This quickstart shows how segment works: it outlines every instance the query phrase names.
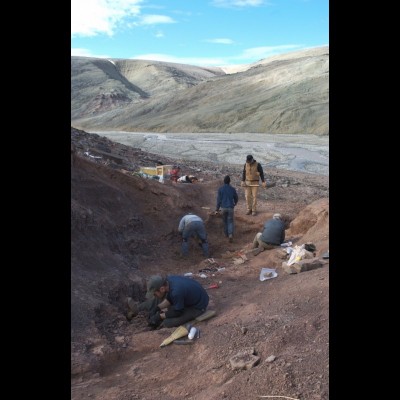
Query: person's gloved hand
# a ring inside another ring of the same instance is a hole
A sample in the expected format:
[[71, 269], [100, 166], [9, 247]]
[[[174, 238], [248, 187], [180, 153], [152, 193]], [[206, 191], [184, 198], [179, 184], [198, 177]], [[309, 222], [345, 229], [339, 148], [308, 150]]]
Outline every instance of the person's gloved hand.
[[162, 320], [161, 316], [160, 318], [160, 313], [159, 311], [151, 315], [150, 316], [149, 314], [148, 321], [149, 326], [156, 328], [157, 327], [161, 324]]
[[262, 182], [262, 187], [266, 188], [266, 182], [264, 182], [266, 181]]
[[150, 308], [149, 313], [149, 317], [150, 317], [156, 314], [156, 313], [160, 313], [161, 311], [161, 310], [158, 306], [157, 304], [157, 306]]
[[244, 187], [246, 186], [245, 181], [241, 181], [241, 186]]

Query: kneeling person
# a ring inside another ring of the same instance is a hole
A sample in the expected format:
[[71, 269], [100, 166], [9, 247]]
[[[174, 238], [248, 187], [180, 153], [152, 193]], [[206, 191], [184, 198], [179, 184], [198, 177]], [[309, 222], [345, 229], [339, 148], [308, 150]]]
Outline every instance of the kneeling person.
[[282, 220], [281, 214], [273, 214], [273, 218], [265, 222], [262, 232], [257, 233], [253, 241], [253, 248], [259, 247], [262, 249], [272, 249], [278, 246], [284, 242], [285, 238], [285, 224]]
[[150, 307], [149, 314], [149, 325], [155, 327], [174, 327], [179, 326], [194, 319], [205, 312], [208, 306], [209, 300], [208, 294], [200, 283], [190, 278], [176, 275], [171, 275], [164, 278], [158, 275], [151, 277], [147, 285], [148, 291], [146, 297], [154, 296], [154, 300]]

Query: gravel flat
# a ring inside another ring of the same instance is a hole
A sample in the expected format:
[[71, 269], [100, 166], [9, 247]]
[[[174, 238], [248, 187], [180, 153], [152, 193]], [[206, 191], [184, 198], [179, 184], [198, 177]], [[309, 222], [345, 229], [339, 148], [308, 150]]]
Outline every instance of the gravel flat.
[[150, 153], [175, 158], [179, 158], [194, 161], [205, 161], [220, 164], [243, 164], [247, 154], [252, 154], [255, 159], [260, 162], [263, 166], [328, 176], [329, 172], [329, 136], [272, 134], [226, 133], [199, 134], [189, 133], [169, 133], [165, 134], [138, 132], [108, 131], [92, 131], [113, 141], [137, 148]]

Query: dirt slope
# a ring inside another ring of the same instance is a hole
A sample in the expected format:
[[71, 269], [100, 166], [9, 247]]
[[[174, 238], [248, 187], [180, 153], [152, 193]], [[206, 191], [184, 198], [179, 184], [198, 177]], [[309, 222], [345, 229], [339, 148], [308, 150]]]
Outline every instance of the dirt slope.
[[[109, 141], [103, 137], [71, 129], [71, 350], [71, 399], [87, 398], [108, 400], [147, 399], [254, 399], [267, 395], [284, 396], [300, 399], [329, 399], [329, 327], [328, 323], [329, 263], [310, 271], [289, 275], [281, 268], [288, 255], [281, 249], [263, 252], [255, 256], [249, 252], [253, 238], [267, 218], [277, 211], [283, 213], [288, 222], [287, 239], [298, 245], [310, 240], [316, 245], [316, 258], [329, 249], [329, 189], [327, 177], [275, 170], [266, 170], [269, 189], [260, 191], [258, 216], [245, 216], [244, 192], [240, 186], [240, 170], [236, 167], [217, 167], [203, 163], [182, 164], [183, 173], [194, 173], [201, 181], [197, 184], [165, 184], [131, 175], [140, 166], [154, 166], [156, 156]], [[128, 322], [124, 301], [127, 295], [139, 300], [144, 299], [145, 279], [153, 273], [183, 274], [189, 272], [206, 287], [217, 282], [220, 288], [209, 289], [210, 307], [218, 312], [214, 318], [198, 323], [202, 336], [192, 345], [170, 345], [164, 348], [158, 346], [175, 328], [149, 331], [143, 314]], [[213, 263], [203, 258], [200, 250], [192, 244], [189, 259], [182, 259], [179, 253], [180, 243], [177, 228], [180, 218], [189, 211], [205, 218]], [[239, 195], [239, 203], [235, 211], [236, 228], [234, 242], [230, 244], [223, 235], [221, 219], [208, 213], [215, 209], [216, 191], [226, 174], [230, 174]], [[248, 351], [260, 358], [254, 368], [234, 370], [229, 359], [241, 351]], [[275, 268], [279, 276], [266, 281], [259, 281], [261, 267]], [[156, 157], [165, 164], [174, 164], [172, 159]]]

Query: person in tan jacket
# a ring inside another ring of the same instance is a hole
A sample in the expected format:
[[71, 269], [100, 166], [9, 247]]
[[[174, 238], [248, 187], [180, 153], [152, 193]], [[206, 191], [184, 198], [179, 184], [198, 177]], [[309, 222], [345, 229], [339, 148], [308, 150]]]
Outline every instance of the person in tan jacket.
[[263, 169], [260, 163], [255, 160], [252, 155], [247, 155], [245, 164], [243, 169], [241, 186], [245, 188], [245, 194], [246, 204], [247, 210], [246, 215], [251, 215], [255, 216], [257, 211], [257, 196], [259, 185], [260, 178], [264, 188], [266, 188], [266, 183], [265, 181]]

